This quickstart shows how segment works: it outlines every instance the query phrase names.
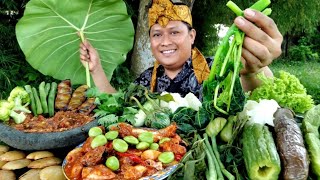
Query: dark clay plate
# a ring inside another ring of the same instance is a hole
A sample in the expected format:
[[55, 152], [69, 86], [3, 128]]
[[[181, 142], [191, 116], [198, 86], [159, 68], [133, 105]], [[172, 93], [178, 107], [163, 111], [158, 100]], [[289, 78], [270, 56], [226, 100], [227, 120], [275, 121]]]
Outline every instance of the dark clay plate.
[[90, 128], [98, 125], [98, 120], [96, 119], [83, 126], [60, 132], [42, 133], [28, 133], [20, 131], [9, 126], [3, 123], [0, 123], [0, 141], [1, 141], [14, 148], [22, 150], [45, 150], [62, 148], [67, 147], [76, 146], [80, 143], [86, 140], [88, 136], [87, 134]]

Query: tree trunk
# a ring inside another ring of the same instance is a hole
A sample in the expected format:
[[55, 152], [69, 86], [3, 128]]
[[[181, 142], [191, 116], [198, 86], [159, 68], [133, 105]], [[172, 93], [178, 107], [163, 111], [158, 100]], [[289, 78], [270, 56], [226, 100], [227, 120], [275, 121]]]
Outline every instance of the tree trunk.
[[135, 35], [135, 42], [132, 56], [131, 61], [131, 71], [135, 74], [133, 75], [138, 76], [140, 74], [145, 70], [153, 65], [154, 59], [151, 52], [150, 47], [149, 33], [148, 20], [148, 9], [145, 7], [149, 4], [149, 0], [140, 0], [139, 9], [139, 13], [137, 25]]
[[[150, 0], [140, 0], [139, 9], [139, 13], [137, 25], [135, 35], [135, 42], [133, 51], [131, 59], [131, 70], [134, 74], [136, 77], [149, 67], [153, 66], [154, 60], [150, 47], [149, 31], [148, 22], [148, 12], [147, 5], [149, 4]], [[171, 2], [182, 2], [186, 4], [187, 4], [191, 9], [195, 0], [174, 0]]]

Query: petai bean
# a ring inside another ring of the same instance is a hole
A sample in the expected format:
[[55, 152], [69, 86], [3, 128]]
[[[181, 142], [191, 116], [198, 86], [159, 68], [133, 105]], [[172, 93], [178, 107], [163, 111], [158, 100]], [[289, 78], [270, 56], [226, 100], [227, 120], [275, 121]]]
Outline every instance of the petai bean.
[[105, 136], [107, 139], [108, 140], [113, 140], [117, 138], [119, 133], [118, 131], [110, 131], [106, 133]]
[[158, 158], [159, 161], [165, 164], [171, 163], [174, 159], [174, 153], [172, 152], [164, 152], [160, 154]]
[[128, 145], [124, 140], [120, 139], [114, 139], [112, 143], [113, 147], [113, 149], [114, 149], [119, 152], [126, 152], [128, 149]]
[[110, 157], [106, 160], [106, 166], [113, 171], [118, 170], [120, 166], [119, 160], [116, 158], [118, 157], [112, 156]]
[[102, 129], [98, 127], [92, 127], [91, 129], [90, 127], [88, 134], [90, 137], [94, 137], [102, 134]]
[[159, 142], [159, 144], [161, 144], [167, 141], [170, 141], [170, 138], [166, 137], [164, 138], [162, 138]]
[[148, 148], [149, 148], [150, 144], [146, 142], [141, 142], [136, 145], [136, 149], [140, 150], [144, 150]]
[[91, 143], [91, 146], [93, 149], [97, 147], [105, 145], [107, 142], [107, 140], [104, 135], [100, 134], [102, 135], [95, 136]]
[[138, 139], [142, 142], [146, 142], [151, 144], [152, 142], [153, 144], [153, 133], [149, 132], [142, 132], [144, 133], [140, 133], [138, 137]]
[[136, 137], [132, 136], [127, 136], [123, 138], [126, 142], [133, 145], [137, 145], [139, 142], [139, 141]]
[[150, 149], [153, 150], [158, 150], [159, 148], [159, 144], [155, 143], [153, 143], [150, 145]]

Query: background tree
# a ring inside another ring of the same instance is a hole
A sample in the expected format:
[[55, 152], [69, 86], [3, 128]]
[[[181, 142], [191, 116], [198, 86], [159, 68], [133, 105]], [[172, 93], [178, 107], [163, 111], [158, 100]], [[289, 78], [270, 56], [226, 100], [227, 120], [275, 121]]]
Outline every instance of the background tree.
[[19, 46], [16, 39], [15, 32], [15, 25], [20, 18], [22, 17], [27, 0], [16, 1], [12, 0], [2, 0], [0, 3], [0, 68], [0, 99], [6, 98], [11, 90], [16, 86], [22, 86], [26, 84], [38, 84], [40, 81], [49, 79], [52, 80], [52, 78], [43, 75], [34, 69], [29, 65], [25, 59], [24, 55]]

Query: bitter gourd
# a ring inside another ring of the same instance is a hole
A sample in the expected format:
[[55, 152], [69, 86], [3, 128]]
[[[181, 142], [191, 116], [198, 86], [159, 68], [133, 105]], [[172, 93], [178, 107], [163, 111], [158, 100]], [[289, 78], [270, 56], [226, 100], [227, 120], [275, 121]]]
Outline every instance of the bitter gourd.
[[242, 148], [246, 169], [248, 173], [249, 178], [253, 180], [271, 180], [278, 179], [279, 174], [281, 170], [280, 159], [271, 133], [268, 129], [268, 127], [260, 124], [252, 123], [254, 124], [247, 124], [244, 129], [242, 136]]

